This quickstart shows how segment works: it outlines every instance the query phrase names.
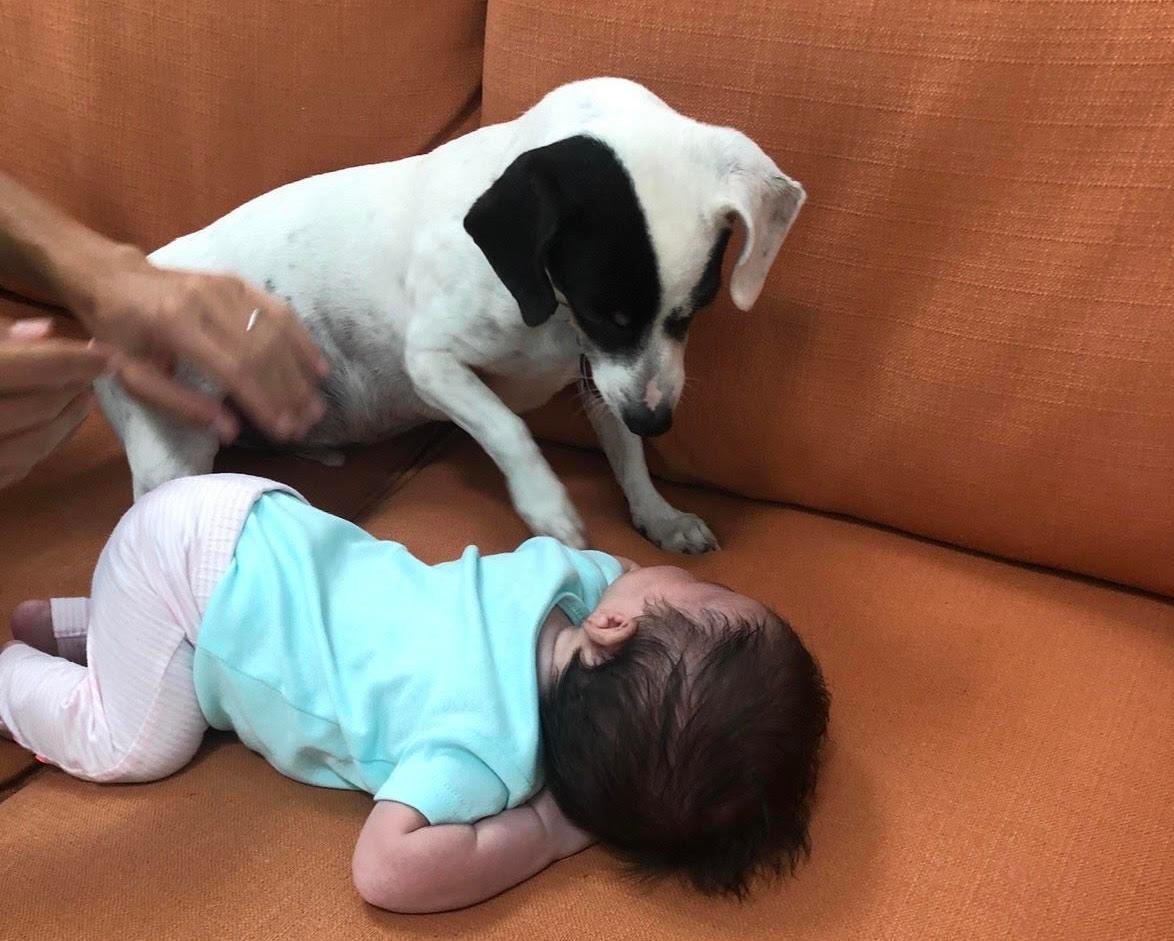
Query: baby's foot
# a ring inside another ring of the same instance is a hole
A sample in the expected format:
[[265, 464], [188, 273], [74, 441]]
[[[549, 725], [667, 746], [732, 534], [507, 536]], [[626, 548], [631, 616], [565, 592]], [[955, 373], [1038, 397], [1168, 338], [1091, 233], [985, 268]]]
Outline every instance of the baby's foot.
[[15, 608], [11, 616], [11, 626], [13, 638], [46, 653], [53, 655], [58, 655], [58, 645], [53, 630], [51, 607], [48, 600], [35, 599], [24, 601]]

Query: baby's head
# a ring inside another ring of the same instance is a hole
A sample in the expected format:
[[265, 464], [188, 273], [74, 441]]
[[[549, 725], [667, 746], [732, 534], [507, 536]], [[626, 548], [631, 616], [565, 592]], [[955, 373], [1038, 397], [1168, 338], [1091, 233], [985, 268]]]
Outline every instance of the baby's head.
[[744, 895], [755, 874], [789, 872], [807, 852], [810, 807], [828, 715], [828, 695], [818, 666], [787, 623], [760, 603], [673, 567], [632, 568], [612, 584], [581, 628], [565, 627], [549, 641], [549, 676], [540, 701], [546, 784], [567, 817], [617, 851], [642, 874], [681, 873], [703, 892]]

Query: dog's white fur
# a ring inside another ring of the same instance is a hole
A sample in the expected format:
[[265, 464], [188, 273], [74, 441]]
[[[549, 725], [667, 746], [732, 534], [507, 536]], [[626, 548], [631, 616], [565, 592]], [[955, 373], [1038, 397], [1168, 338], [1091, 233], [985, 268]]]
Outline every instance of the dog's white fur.
[[[332, 362], [332, 403], [327, 416], [305, 441], [311, 448], [374, 441], [436, 418], [452, 420], [476, 439], [505, 475], [515, 507], [531, 529], [577, 547], [586, 544], [582, 520], [517, 413], [538, 407], [579, 376], [580, 355], [586, 355], [604, 404], [587, 409], [640, 530], [662, 548], [702, 552], [717, 545], [703, 521], [672, 506], [652, 486], [639, 439], [617, 417], [628, 402], [676, 403], [682, 389], [684, 345], [659, 329], [672, 310], [687, 303], [718, 233], [734, 219], [744, 230], [744, 247], [731, 277], [730, 292], [738, 307], [750, 308], [805, 195], [745, 134], [688, 120], [638, 84], [618, 79], [593, 79], [559, 87], [516, 120], [482, 128], [419, 157], [332, 172], [283, 186], [252, 200], [200, 231], [177, 239], [150, 256], [159, 266], [232, 272], [288, 297]], [[609, 144], [628, 172], [645, 215], [659, 270], [663, 298], [649, 337], [636, 358], [610, 358], [590, 347], [564, 303], [544, 325], [526, 327], [513, 300], [461, 223], [473, 202], [524, 152], [581, 133]], [[135, 402], [112, 380], [99, 387], [100, 399], [127, 450], [137, 496], [171, 478], [209, 471], [219, 444], [213, 435], [179, 425]], [[207, 382], [188, 372], [187, 381], [207, 390]]]

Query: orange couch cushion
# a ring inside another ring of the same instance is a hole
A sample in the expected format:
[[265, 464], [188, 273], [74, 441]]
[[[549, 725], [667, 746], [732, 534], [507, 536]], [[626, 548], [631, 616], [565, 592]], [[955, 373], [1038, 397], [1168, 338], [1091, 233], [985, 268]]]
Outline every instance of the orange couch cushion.
[[[674, 486], [671, 497], [716, 521], [728, 535], [726, 551], [684, 563], [765, 600], [792, 619], [822, 663], [833, 692], [832, 738], [814, 821], [814, 856], [792, 883], [761, 889], [746, 905], [702, 899], [672, 884], [644, 890], [624, 880], [605, 852], [592, 849], [483, 906], [439, 917], [397, 917], [364, 907], [349, 885], [349, 852], [371, 801], [362, 795], [314, 789], [284, 779], [237, 743], [217, 738], [192, 767], [159, 784], [99, 788], [46, 768], [0, 805], [0, 879], [5, 901], [0, 935], [38, 939], [147, 937], [368, 938], [622, 938], [835, 939], [1017, 938], [1164, 941], [1174, 917], [1174, 871], [1168, 849], [1174, 821], [1174, 605], [1150, 597], [992, 560], [841, 519]], [[501, 478], [478, 449], [466, 443], [410, 478], [366, 520], [375, 534], [401, 539], [430, 561], [453, 557], [470, 541], [492, 550], [510, 549], [527, 534], [508, 507]], [[551, 456], [604, 547], [649, 563], [659, 557], [625, 522], [619, 496], [601, 459], [559, 450]]]
[[[640, 80], [690, 116], [743, 128], [810, 194], [755, 311], [740, 315], [726, 298], [695, 322], [689, 356], [690, 385], [671, 434], [650, 444], [658, 468], [678, 478], [703, 480], [735, 492], [843, 512], [977, 548], [1174, 594], [1174, 188], [1170, 184], [1174, 146], [1173, 4], [1046, 1], [991, 5], [758, 0], [733, 4], [623, 0], [492, 0], [487, 23], [483, 116], [486, 123], [512, 117], [560, 82], [609, 72]], [[560, 441], [590, 441], [585, 423], [566, 402], [535, 422], [545, 436]]]
[[377, 0], [314, 0], [298, 3], [228, 3], [204, 0], [162, 5], [149, 0], [5, 0], [0, 11], [0, 167], [54, 199], [94, 227], [149, 248], [208, 223], [245, 200], [291, 180], [335, 168], [398, 158], [425, 150], [446, 137], [477, 125], [485, 0], [446, 0], [443, 17], [426, 5], [393, 4]]

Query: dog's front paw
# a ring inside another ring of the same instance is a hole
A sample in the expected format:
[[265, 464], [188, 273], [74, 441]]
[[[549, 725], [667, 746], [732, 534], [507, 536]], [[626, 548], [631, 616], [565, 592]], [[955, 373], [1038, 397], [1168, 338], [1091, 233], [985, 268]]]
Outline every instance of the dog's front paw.
[[633, 522], [637, 530], [646, 538], [661, 548], [669, 551], [686, 554], [698, 554], [716, 550], [719, 546], [715, 537], [704, 521], [694, 514], [673, 510], [669, 513], [652, 516], [633, 515]]
[[573, 548], [582, 549], [587, 547], [584, 523], [560, 483], [556, 489], [552, 488], [549, 493], [531, 494], [515, 500], [517, 511], [535, 535], [550, 536]]

